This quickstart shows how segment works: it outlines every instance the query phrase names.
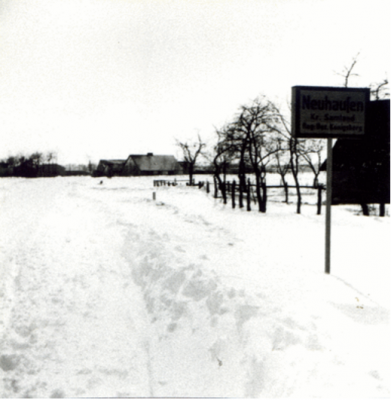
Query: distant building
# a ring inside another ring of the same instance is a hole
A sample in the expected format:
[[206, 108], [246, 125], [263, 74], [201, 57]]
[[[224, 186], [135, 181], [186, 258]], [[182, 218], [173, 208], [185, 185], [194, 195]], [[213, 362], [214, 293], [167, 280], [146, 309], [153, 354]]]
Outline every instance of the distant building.
[[168, 155], [153, 155], [153, 153], [149, 153], [145, 155], [131, 155], [125, 160], [100, 160], [97, 168], [93, 176], [136, 176], [159, 175], [173, 175], [182, 173], [182, 169], [174, 156]]
[[58, 164], [41, 164], [38, 169], [37, 177], [47, 177], [64, 176], [65, 174], [65, 167], [62, 166]]
[[[332, 198], [332, 204], [390, 203], [390, 100], [369, 101], [367, 119], [368, 117], [367, 131], [364, 137], [359, 139], [339, 139], [333, 147]], [[322, 166], [322, 170], [326, 169], [327, 161]]]
[[168, 155], [153, 155], [153, 153], [149, 153], [146, 155], [130, 155], [126, 161], [123, 168], [122, 174], [126, 176], [153, 175], [171, 175], [178, 174], [182, 173], [182, 169], [177, 161], [174, 156]]
[[94, 176], [118, 176], [122, 175], [122, 171], [126, 160], [100, 160], [96, 170], [95, 169]]

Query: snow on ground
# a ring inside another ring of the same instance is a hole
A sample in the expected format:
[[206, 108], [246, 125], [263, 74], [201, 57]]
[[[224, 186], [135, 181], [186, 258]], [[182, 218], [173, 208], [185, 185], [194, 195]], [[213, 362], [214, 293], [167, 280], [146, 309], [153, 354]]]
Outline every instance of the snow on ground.
[[[364, 397], [390, 396], [390, 289], [389, 218], [358, 216], [356, 206], [333, 206], [331, 275], [324, 274], [324, 215], [318, 216], [314, 205], [304, 204], [301, 215], [295, 214], [295, 204], [287, 205], [270, 198], [267, 214], [231, 208], [201, 190], [184, 186], [155, 188], [151, 178], [117, 178], [100, 180], [85, 177], [45, 179], [0, 179], [0, 271], [2, 278], [0, 289], [0, 370], [3, 379], [0, 393], [2, 397], [281, 397]], [[305, 201], [313, 204], [315, 195], [307, 194]]]

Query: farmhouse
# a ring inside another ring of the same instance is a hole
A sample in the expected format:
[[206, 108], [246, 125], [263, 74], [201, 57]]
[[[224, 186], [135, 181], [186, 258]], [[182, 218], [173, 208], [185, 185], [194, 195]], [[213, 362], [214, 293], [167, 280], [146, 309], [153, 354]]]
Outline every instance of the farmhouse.
[[39, 166], [37, 176], [40, 177], [47, 177], [64, 176], [65, 174], [65, 168], [58, 164], [53, 164], [55, 163], [51, 164], [42, 164]]
[[173, 175], [182, 173], [182, 169], [174, 156], [168, 155], [153, 155], [153, 153], [149, 153], [145, 155], [131, 155], [125, 160], [100, 160], [100, 161], [96, 170], [93, 176], [130, 176], [153, 175]]
[[122, 171], [126, 160], [100, 160], [96, 170], [94, 174], [96, 176], [120, 176], [122, 175]]
[[178, 174], [182, 173], [182, 169], [177, 161], [174, 156], [168, 155], [153, 155], [153, 153], [149, 153], [146, 155], [129, 155], [129, 156], [124, 165], [122, 173], [125, 176], [154, 175], [171, 175]]
[[[358, 139], [339, 139], [333, 147], [332, 204], [390, 203], [390, 100], [369, 101], [367, 114], [368, 122], [365, 137]], [[326, 169], [327, 161], [322, 166], [322, 170]]]

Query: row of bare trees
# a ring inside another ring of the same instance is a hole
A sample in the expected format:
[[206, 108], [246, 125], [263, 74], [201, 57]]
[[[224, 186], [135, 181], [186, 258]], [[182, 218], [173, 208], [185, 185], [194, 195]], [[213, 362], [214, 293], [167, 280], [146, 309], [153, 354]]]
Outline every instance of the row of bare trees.
[[232, 121], [216, 131], [217, 143], [213, 149], [212, 154], [206, 154], [203, 150], [206, 146], [199, 134], [196, 141], [181, 142], [177, 140], [178, 147], [182, 150], [184, 159], [188, 166], [190, 184], [193, 184], [194, 167], [201, 154], [212, 163], [215, 178], [221, 188], [225, 184], [228, 171], [234, 164], [238, 170], [239, 207], [243, 207], [243, 193], [245, 193], [250, 174], [255, 178], [256, 195], [259, 211], [266, 212], [267, 204], [267, 190], [266, 179], [269, 165], [272, 164], [281, 177], [281, 182], [285, 190], [285, 201], [288, 202], [288, 184], [285, 176], [290, 171], [294, 178], [297, 196], [297, 213], [301, 213], [301, 196], [299, 174], [303, 164], [307, 164], [314, 174], [314, 187], [319, 186], [318, 178], [321, 166], [321, 157], [324, 146], [324, 141], [319, 139], [301, 140], [292, 137], [289, 123], [276, 105], [264, 97], [259, 97], [247, 105], [242, 105]]
[[[255, 178], [256, 196], [260, 212], [266, 212], [267, 198], [267, 190], [266, 179], [269, 165], [272, 164], [280, 175], [282, 184], [285, 189], [285, 196], [288, 203], [288, 187], [286, 176], [290, 170], [294, 178], [297, 195], [297, 213], [301, 213], [301, 195], [299, 177], [299, 173], [303, 164], [307, 164], [314, 173], [314, 187], [318, 187], [318, 179], [321, 163], [321, 156], [324, 146], [323, 140], [300, 140], [292, 137], [289, 123], [275, 104], [263, 97], [259, 97], [248, 105], [241, 106], [233, 121], [227, 124], [220, 129], [216, 129], [217, 143], [214, 148], [214, 154], [213, 161], [215, 178], [221, 186], [225, 182], [227, 171], [230, 165], [234, 164], [238, 166], [238, 179], [239, 189], [245, 188], [249, 173]], [[243, 207], [243, 200], [240, 195], [238, 206]], [[239, 190], [240, 194], [245, 190]]]
[[[45, 153], [37, 151], [31, 154], [20, 154], [15, 156], [11, 156], [0, 160], [0, 166], [3, 171], [3, 176], [37, 177], [39, 174], [40, 167], [44, 165], [49, 166], [46, 171], [50, 175], [55, 173], [55, 166], [57, 162], [57, 152], [51, 151]], [[86, 164], [69, 164], [65, 165], [65, 169], [67, 170], [69, 175], [83, 173], [92, 175], [98, 166], [90, 161]]]
[[[198, 140], [191, 144], [177, 141], [177, 145], [183, 150], [184, 160], [188, 162], [189, 168], [190, 181], [192, 184], [194, 167], [198, 157], [203, 154], [213, 165], [214, 176], [221, 188], [226, 181], [226, 175], [232, 165], [238, 166], [239, 198], [239, 206], [243, 207], [243, 194], [250, 173], [255, 178], [257, 202], [260, 212], [266, 212], [267, 198], [267, 191], [266, 180], [268, 168], [271, 164], [281, 177], [281, 183], [285, 190], [285, 200], [288, 204], [288, 184], [286, 178], [289, 171], [293, 176], [297, 197], [297, 213], [301, 213], [302, 197], [300, 187], [299, 174], [305, 164], [314, 174], [313, 187], [319, 187], [319, 177], [325, 145], [325, 139], [298, 139], [292, 136], [290, 122], [284, 115], [277, 105], [263, 96], [256, 99], [247, 105], [241, 106], [231, 122], [216, 130], [217, 142], [213, 149], [212, 155], [206, 155], [203, 151], [205, 145], [198, 134]], [[375, 100], [389, 97], [388, 86], [388, 79], [384, 80], [378, 83], [371, 84], [371, 97]], [[357, 63], [358, 55], [352, 59], [352, 64], [339, 74], [344, 78], [343, 86], [348, 87], [350, 78], [356, 75], [353, 70]]]
[[3, 160], [0, 160], [0, 163], [5, 166], [11, 171], [12, 171], [12, 175], [18, 176], [31, 177], [37, 176], [40, 166], [45, 163], [51, 164], [56, 162], [57, 158], [57, 154], [52, 151], [46, 153], [38, 152], [38, 151], [28, 155], [21, 154], [14, 156], [10, 156]]

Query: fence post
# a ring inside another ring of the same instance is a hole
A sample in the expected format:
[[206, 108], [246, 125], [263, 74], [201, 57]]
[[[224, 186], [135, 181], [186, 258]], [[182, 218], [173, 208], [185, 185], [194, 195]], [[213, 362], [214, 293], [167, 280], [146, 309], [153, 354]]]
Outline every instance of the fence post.
[[251, 211], [251, 196], [250, 198], [251, 194], [251, 186], [249, 181], [249, 184], [247, 186], [247, 211]]
[[206, 193], [210, 194], [208, 193], [210, 193], [209, 181], [207, 181], [206, 186]]
[[242, 181], [243, 180], [239, 179], [239, 207], [242, 208], [243, 208], [243, 186]]
[[235, 188], [236, 184], [235, 179], [232, 184], [232, 207], [234, 210], [235, 206]]

